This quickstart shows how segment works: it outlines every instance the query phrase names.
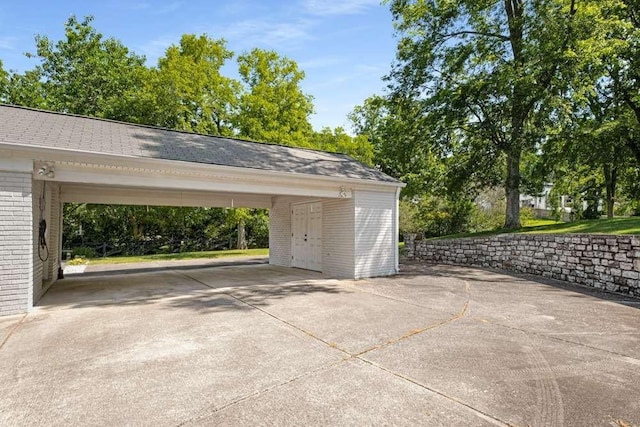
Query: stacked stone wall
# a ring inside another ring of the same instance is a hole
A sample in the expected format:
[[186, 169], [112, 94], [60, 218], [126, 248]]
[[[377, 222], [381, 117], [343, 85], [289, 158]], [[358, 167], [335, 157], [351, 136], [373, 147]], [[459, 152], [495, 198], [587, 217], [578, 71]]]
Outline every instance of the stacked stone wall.
[[640, 236], [586, 235], [550, 235], [511, 234], [487, 237], [439, 240], [415, 240], [406, 242], [406, 250], [408, 258], [435, 263], [470, 265], [531, 274], [593, 287], [640, 297]]

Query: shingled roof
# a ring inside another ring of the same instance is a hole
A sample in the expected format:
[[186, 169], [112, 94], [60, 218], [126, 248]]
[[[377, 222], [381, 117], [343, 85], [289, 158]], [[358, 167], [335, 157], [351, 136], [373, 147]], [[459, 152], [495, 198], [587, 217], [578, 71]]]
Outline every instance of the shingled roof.
[[210, 136], [95, 118], [25, 108], [0, 104], [0, 142], [24, 146], [56, 148], [76, 151], [207, 164], [343, 178], [352, 178], [388, 182], [400, 182], [395, 179], [375, 169], [368, 167], [346, 155], [214, 136]]

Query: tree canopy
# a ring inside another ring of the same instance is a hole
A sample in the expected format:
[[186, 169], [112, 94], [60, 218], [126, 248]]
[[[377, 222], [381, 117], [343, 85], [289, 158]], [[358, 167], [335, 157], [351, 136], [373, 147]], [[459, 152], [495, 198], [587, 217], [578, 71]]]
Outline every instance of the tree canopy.
[[258, 49], [253, 50], [238, 57], [239, 71], [245, 89], [240, 97], [239, 113], [236, 120], [239, 135], [253, 140], [282, 143], [286, 145], [312, 147], [309, 137], [313, 131], [308, 118], [313, 112], [312, 96], [303, 93], [300, 84], [304, 77], [304, 72], [299, 70], [295, 61], [279, 55], [275, 52]]
[[459, 173], [485, 183], [491, 183], [493, 166], [502, 165], [507, 202], [505, 228], [520, 227], [519, 202], [521, 182], [520, 168], [522, 153], [534, 150], [541, 139], [540, 126], [547, 119], [553, 95], [565, 92], [576, 54], [575, 48], [584, 36], [584, 26], [589, 17], [588, 2], [541, 0], [472, 1], [462, 0], [442, 2], [395, 0], [390, 3], [395, 25], [401, 37], [398, 47], [397, 62], [390, 75], [393, 98], [402, 103], [406, 99], [419, 100], [419, 109], [431, 144], [440, 150], [440, 155], [453, 157], [458, 160], [455, 165]]
[[148, 103], [142, 116], [147, 123], [170, 128], [208, 134], [229, 136], [233, 134], [233, 126], [232, 121], [236, 112], [240, 87], [239, 82], [222, 74], [221, 69], [227, 61], [233, 57], [233, 52], [229, 51], [224, 40], [214, 40], [205, 35], [198, 36], [191, 34], [184, 34], [178, 45], [171, 45], [158, 61], [158, 66], [149, 70], [145, 79], [146, 86], [143, 95]]
[[128, 48], [114, 38], [106, 39], [91, 26], [92, 16], [79, 21], [73, 16], [65, 24], [65, 39], [54, 43], [45, 35], [36, 35], [36, 53], [28, 55], [39, 58], [41, 62], [33, 71], [26, 73], [24, 77], [16, 77], [17, 82], [21, 82], [21, 87], [42, 92], [39, 98], [35, 92], [30, 95], [31, 99], [36, 99], [42, 104], [37, 106], [52, 110], [113, 119], [127, 119], [132, 95], [141, 85], [141, 71], [144, 66], [145, 58], [130, 52]]

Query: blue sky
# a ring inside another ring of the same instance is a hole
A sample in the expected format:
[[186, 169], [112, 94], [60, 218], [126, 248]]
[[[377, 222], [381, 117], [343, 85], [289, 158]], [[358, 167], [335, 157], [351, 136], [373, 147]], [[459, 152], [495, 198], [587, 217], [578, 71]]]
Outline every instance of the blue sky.
[[[0, 57], [6, 70], [23, 71], [34, 67], [38, 61], [24, 57], [24, 52], [34, 52], [34, 35], [43, 34], [56, 41], [62, 38], [64, 21], [73, 13], [80, 19], [87, 15], [94, 15], [93, 27], [106, 36], [116, 38], [136, 53], [145, 55], [149, 65], [154, 65], [169, 44], [177, 43], [183, 33], [207, 34], [212, 37], [226, 39], [230, 49], [238, 55], [255, 47], [273, 50], [296, 61], [306, 74], [303, 90], [314, 97], [315, 114], [310, 118], [314, 128], [343, 126], [349, 130], [346, 114], [356, 105], [372, 94], [384, 92], [384, 83], [381, 79], [389, 70], [395, 54], [395, 42], [389, 9], [377, 0], [230, 0], [226, 1], [212, 0], [159, 1], [147, 0], [80, 0], [74, 1], [0, 0]], [[227, 66], [227, 75], [235, 74], [236, 63]]]

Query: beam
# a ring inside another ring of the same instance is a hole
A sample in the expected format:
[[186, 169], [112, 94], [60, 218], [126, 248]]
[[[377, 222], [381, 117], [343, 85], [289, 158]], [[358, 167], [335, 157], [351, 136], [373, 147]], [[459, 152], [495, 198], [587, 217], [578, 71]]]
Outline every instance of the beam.
[[271, 197], [267, 195], [253, 194], [166, 190], [96, 186], [78, 185], [69, 185], [63, 184], [61, 188], [61, 200], [66, 203], [85, 203], [108, 204], [195, 207], [224, 207], [271, 208]]

